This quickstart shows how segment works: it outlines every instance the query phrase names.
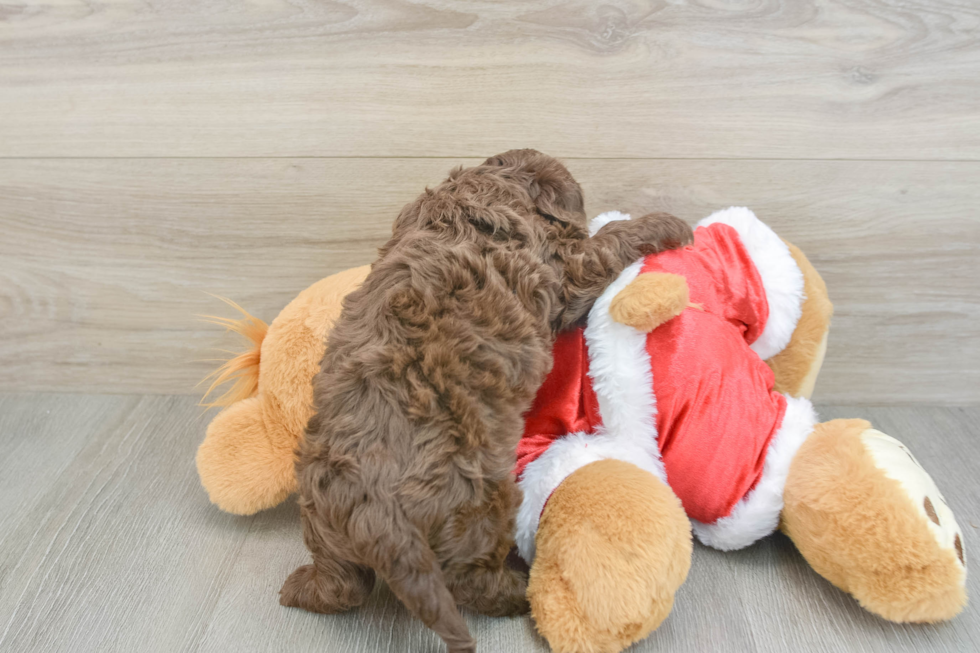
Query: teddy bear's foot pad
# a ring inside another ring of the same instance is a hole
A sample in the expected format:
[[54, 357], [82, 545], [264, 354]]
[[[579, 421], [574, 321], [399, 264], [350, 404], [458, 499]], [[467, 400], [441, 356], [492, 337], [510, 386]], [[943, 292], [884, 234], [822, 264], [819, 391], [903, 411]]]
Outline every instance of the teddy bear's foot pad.
[[874, 460], [875, 464], [887, 477], [898, 481], [921, 520], [929, 529], [938, 544], [941, 548], [955, 552], [958, 560], [965, 570], [966, 564], [962, 533], [949, 506], [933, 480], [906, 446], [896, 439], [875, 429], [868, 429], [861, 434], [861, 440]]
[[863, 607], [889, 620], [899, 622], [934, 622], [953, 618], [965, 604], [966, 557], [961, 531], [936, 485], [903, 444], [875, 429], [865, 420], [836, 420], [818, 425], [794, 458], [784, 493], [783, 528], [813, 568], [832, 583], [853, 595]]

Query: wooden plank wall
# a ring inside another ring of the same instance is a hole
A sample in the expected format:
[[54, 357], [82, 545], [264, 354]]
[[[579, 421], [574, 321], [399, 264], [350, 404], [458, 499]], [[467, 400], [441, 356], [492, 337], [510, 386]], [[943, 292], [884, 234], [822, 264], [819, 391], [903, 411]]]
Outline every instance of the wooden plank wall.
[[664, 208], [692, 221], [729, 204], [745, 204], [806, 251], [827, 280], [838, 310], [816, 399], [835, 403], [980, 403], [980, 26], [980, 7], [970, 1], [762, 0], [755, 2], [663, 2], [531, 0], [524, 2], [377, 1], [361, 2], [142, 3], [131, 0], [38, 3], [13, 0], [0, 6], [0, 390], [187, 394], [211, 367], [212, 348], [236, 346], [193, 316], [223, 309], [206, 291], [232, 298], [268, 320], [303, 287], [328, 273], [370, 261], [399, 207], [452, 168], [512, 147], [532, 146], [565, 159], [586, 190], [590, 214], [613, 207], [637, 213]]

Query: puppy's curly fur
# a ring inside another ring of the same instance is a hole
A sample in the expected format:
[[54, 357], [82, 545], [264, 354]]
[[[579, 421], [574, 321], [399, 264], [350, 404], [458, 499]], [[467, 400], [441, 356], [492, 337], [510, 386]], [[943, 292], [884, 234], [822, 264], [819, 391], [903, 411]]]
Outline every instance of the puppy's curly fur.
[[304, 535], [314, 563], [295, 570], [281, 589], [281, 603], [327, 614], [362, 604], [379, 574], [407, 607], [442, 637], [452, 652], [476, 650], [456, 604], [493, 616], [526, 612], [526, 577], [504, 564], [512, 544], [515, 511], [522, 497], [512, 475], [516, 444], [523, 429], [523, 416], [550, 367], [555, 332], [580, 320], [610, 281], [640, 255], [689, 243], [692, 234], [686, 223], [664, 213], [607, 225], [593, 238], [588, 237], [581, 188], [559, 161], [532, 150], [517, 150], [498, 155], [473, 168], [453, 170], [448, 179], [404, 208], [362, 287], [347, 297], [314, 382], [315, 415], [310, 421], [296, 461]]

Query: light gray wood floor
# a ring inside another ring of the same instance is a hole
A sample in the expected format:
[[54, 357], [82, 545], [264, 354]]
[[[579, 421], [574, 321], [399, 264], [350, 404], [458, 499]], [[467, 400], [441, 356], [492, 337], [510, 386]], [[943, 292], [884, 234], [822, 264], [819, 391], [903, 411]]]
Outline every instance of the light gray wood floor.
[[[279, 607], [276, 593], [287, 573], [307, 560], [294, 502], [250, 518], [229, 517], [210, 505], [197, 480], [193, 457], [208, 418], [191, 397], [34, 394], [0, 394], [0, 643], [1, 651], [325, 651], [440, 652], [440, 642], [407, 612], [383, 585], [365, 607], [344, 615], [322, 616]], [[778, 534], [744, 551], [723, 554], [697, 545], [690, 575], [666, 624], [631, 651], [972, 651], [980, 649], [980, 619], [973, 604], [952, 622], [930, 626], [894, 625], [875, 618], [810, 570], [786, 538]], [[980, 488], [975, 461], [980, 459], [980, 408], [875, 408], [823, 406], [822, 417], [867, 417], [879, 428], [906, 442], [936, 479], [961, 523], [968, 556], [977, 554], [980, 519]], [[482, 651], [548, 651], [529, 618], [491, 619], [468, 614], [468, 621]], [[969, 580], [970, 593], [976, 598], [978, 585], [975, 569]]]

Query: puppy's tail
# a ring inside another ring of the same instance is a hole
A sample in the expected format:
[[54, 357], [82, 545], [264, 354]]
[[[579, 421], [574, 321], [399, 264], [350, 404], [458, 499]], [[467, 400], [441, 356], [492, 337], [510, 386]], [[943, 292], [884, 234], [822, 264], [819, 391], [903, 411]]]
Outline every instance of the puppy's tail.
[[388, 540], [379, 549], [391, 553], [390, 558], [372, 566], [409, 610], [440, 636], [447, 645], [449, 653], [474, 653], [476, 648], [465, 622], [459, 613], [453, 596], [447, 587], [438, 561], [428, 542], [415, 526], [411, 524], [403, 517], [394, 520], [400, 524], [390, 524], [383, 537]]
[[[225, 407], [257, 394], [258, 384], [261, 346], [268, 331], [268, 325], [260, 319], [253, 316], [235, 302], [225, 298], [217, 297], [241, 313], [243, 317], [236, 319], [207, 315], [199, 316], [209, 323], [224, 327], [229, 331], [237, 333], [251, 343], [251, 347], [245, 351], [234, 355], [201, 381], [201, 383], [211, 382], [201, 401], [201, 406], [212, 407]], [[233, 383], [222, 395], [208, 402], [208, 398], [215, 389], [228, 382]]]

